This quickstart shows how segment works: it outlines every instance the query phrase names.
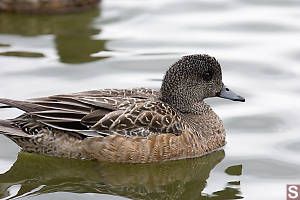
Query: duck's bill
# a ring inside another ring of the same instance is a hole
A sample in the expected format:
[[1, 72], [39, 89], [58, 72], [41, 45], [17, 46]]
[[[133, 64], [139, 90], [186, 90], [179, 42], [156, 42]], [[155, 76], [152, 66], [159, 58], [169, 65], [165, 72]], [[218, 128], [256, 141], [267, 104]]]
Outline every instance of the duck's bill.
[[239, 95], [238, 95], [232, 91], [223, 84], [222, 83], [222, 88], [220, 92], [216, 94], [218, 95], [217, 96], [222, 98], [229, 99], [234, 101], [238, 101], [245, 102], [245, 98]]

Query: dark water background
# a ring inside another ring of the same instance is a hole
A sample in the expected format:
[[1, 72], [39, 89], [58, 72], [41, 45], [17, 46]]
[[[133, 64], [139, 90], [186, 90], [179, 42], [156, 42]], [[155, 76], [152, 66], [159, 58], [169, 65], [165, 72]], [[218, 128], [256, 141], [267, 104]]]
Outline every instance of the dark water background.
[[[0, 134], [0, 199], [18, 196], [22, 199], [174, 199], [285, 199], [286, 183], [300, 183], [300, 135], [299, 131], [300, 117], [299, 111], [300, 85], [300, 0], [215, 0], [211, 1], [181, 0], [104, 0], [97, 9], [82, 13], [63, 15], [33, 15], [0, 13], [0, 97], [22, 99], [101, 88], [129, 88], [142, 86], [159, 89], [164, 71], [183, 54], [204, 53], [217, 57], [223, 68], [223, 81], [231, 88], [246, 97], [246, 103], [239, 103], [218, 99], [207, 100], [223, 120], [227, 131], [227, 144], [224, 149], [201, 158], [144, 165], [109, 164], [68, 159], [52, 158], [30, 154], [18, 153], [20, 149], [12, 142]], [[21, 113], [16, 110], [5, 109], [0, 112], [0, 118], [13, 117]]]

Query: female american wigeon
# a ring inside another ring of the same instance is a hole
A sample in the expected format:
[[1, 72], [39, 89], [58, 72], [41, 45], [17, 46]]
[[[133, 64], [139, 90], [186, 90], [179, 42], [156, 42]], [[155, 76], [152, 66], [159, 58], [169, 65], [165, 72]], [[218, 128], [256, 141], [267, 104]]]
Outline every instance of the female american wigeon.
[[142, 88], [136, 89], [103, 89], [64, 95], [58, 95], [21, 101], [6, 99], [0, 99], [0, 103], [8, 105], [3, 107], [16, 107], [26, 112], [15, 119], [5, 120], [0, 120], [0, 132], [22, 147], [23, 151], [62, 157], [88, 159], [93, 159], [101, 161], [141, 163], [189, 158], [200, 156], [217, 149], [225, 145], [225, 131], [221, 120], [211, 108], [202, 100], [209, 97], [218, 97], [225, 98], [235, 101], [245, 101], [245, 99], [231, 91], [222, 83], [222, 75], [220, 65], [216, 59], [207, 55], [191, 55], [183, 57], [169, 68], [164, 77], [160, 91]]

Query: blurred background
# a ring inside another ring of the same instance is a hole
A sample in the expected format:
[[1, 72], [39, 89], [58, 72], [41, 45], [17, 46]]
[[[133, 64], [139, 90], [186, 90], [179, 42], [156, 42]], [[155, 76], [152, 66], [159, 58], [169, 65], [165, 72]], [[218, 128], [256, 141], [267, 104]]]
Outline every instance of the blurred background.
[[[223, 150], [201, 158], [160, 164], [138, 165], [111, 165], [102, 167], [95, 163], [22, 154], [18, 146], [0, 134], [0, 198], [8, 198], [18, 196], [23, 199], [191, 199], [286, 199], [286, 184], [300, 183], [300, 136], [299, 132], [300, 114], [299, 100], [300, 94], [300, 67], [300, 0], [158, 0], [102, 0], [96, 7], [87, 11], [65, 14], [29, 14], [0, 12], [0, 97], [22, 99], [103, 88], [122, 88], [145, 87], [159, 89], [163, 75], [169, 66], [183, 55], [203, 53], [215, 56], [221, 64], [223, 71], [223, 82], [230, 88], [246, 98], [246, 103], [233, 102], [222, 99], [208, 99], [214, 110], [223, 120], [227, 133], [227, 144]], [[9, 118], [17, 116], [21, 112], [11, 109], [1, 109], [0, 118]]]

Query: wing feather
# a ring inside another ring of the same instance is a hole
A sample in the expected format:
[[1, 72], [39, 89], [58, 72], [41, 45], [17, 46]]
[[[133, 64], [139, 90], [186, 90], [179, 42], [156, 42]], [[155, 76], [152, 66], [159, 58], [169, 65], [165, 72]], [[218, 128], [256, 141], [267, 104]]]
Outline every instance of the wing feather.
[[[76, 133], [85, 136], [105, 136], [113, 134], [122, 134], [128, 136], [136, 135], [146, 137], [150, 134], [166, 133], [176, 131], [175, 134], [180, 134], [181, 122], [177, 115], [171, 115], [175, 113], [170, 107], [161, 104], [162, 102], [153, 100], [159, 95], [157, 91], [150, 89], [141, 88], [128, 90], [112, 89], [96, 90], [64, 95], [57, 95], [41, 98], [37, 98], [24, 101], [18, 101], [6, 99], [0, 99], [0, 103], [23, 110], [27, 117], [22, 118], [22, 123], [31, 123], [41, 123], [37, 126], [41, 125], [68, 132]], [[29, 126], [35, 128], [35, 124]], [[172, 127], [179, 127], [176, 130]]]
[[[176, 115], [173, 109], [159, 101], [145, 101], [147, 102], [132, 105], [128, 107], [125, 111], [120, 110], [112, 112], [100, 119], [95, 125], [91, 127], [92, 130], [116, 133], [127, 136], [139, 135], [141, 131], [143, 132], [142, 136], [146, 137], [152, 134], [172, 133], [176, 135], [180, 135], [184, 128], [180, 116]], [[163, 107], [163, 111], [160, 109]]]

